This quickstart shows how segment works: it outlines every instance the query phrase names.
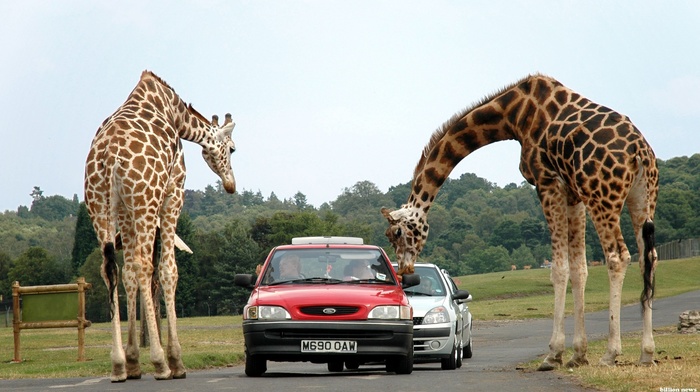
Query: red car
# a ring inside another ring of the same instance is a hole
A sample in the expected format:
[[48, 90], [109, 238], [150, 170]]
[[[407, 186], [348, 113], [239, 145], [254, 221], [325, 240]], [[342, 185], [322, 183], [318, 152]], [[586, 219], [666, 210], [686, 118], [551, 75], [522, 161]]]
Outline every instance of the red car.
[[413, 312], [403, 289], [420, 283], [419, 275], [406, 275], [399, 281], [385, 252], [378, 246], [363, 244], [362, 238], [346, 237], [304, 237], [294, 238], [291, 245], [278, 246], [270, 252], [257, 278], [249, 274], [237, 274], [234, 279], [236, 285], [253, 289], [243, 313], [243, 328], [246, 357], [245, 373], [249, 376], [261, 376], [267, 369], [267, 361], [306, 361], [314, 363], [326, 363], [330, 372], [341, 372], [343, 368], [356, 369], [363, 363], [386, 361], [386, 371], [409, 375], [413, 369]]

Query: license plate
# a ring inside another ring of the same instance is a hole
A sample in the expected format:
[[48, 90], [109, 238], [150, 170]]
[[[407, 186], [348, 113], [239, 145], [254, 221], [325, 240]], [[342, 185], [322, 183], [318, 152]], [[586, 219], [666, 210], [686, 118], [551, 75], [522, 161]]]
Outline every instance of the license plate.
[[357, 345], [356, 341], [326, 340], [301, 340], [301, 353], [357, 353]]

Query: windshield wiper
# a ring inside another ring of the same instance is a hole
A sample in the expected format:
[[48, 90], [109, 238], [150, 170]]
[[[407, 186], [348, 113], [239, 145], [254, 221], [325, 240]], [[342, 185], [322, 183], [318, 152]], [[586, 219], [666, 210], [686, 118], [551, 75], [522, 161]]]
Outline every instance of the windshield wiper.
[[343, 282], [347, 283], [351, 283], [355, 284], [360, 283], [389, 283], [388, 281], [374, 278], [366, 278], [364, 279], [360, 279], [344, 280]]
[[405, 291], [406, 294], [420, 296], [433, 296], [433, 294], [421, 292], [413, 291]]
[[315, 277], [309, 278], [302, 278], [287, 280], [279, 281], [268, 284], [268, 286], [285, 284], [300, 283], [327, 283], [334, 284], [341, 283], [343, 280], [333, 278]]

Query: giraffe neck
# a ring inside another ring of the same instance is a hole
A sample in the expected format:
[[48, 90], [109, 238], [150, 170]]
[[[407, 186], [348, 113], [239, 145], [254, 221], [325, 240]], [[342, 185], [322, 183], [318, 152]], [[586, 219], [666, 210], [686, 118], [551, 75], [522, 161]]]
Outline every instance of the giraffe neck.
[[148, 106], [155, 111], [161, 111], [165, 114], [165, 118], [171, 119], [174, 128], [179, 138], [204, 146], [209, 143], [212, 136], [210, 129], [211, 123], [191, 106], [184, 102], [173, 89], [165, 82], [157, 76], [146, 70], [142, 75], [140, 84], [136, 87], [135, 92], [142, 91], [140, 99], [148, 105], [143, 109], [149, 110]]
[[517, 140], [522, 144], [527, 142], [538, 129], [542, 129], [552, 114], [542, 110], [551, 98], [552, 89], [561, 85], [553, 79], [544, 76], [536, 75], [521, 80], [486, 98], [477, 104], [456, 115], [434, 133], [415, 169], [410, 197], [404, 207], [427, 213], [441, 187], [457, 164], [472, 152], [484, 146], [503, 140]]

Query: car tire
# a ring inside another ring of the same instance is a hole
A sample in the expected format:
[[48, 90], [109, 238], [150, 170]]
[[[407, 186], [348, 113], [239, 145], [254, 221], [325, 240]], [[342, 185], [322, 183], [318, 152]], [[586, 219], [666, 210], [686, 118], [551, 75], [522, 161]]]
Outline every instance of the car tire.
[[331, 361], [327, 363], [327, 368], [329, 372], [342, 372], [343, 370], [344, 362], [342, 361]]
[[472, 358], [473, 353], [472, 348], [472, 339], [470, 334], [469, 342], [463, 349], [463, 358]]
[[258, 377], [265, 373], [267, 369], [267, 362], [266, 360], [256, 356], [246, 354], [245, 361], [245, 374], [250, 377]]
[[346, 361], [345, 364], [345, 368], [349, 370], [356, 370], [359, 368], [360, 364], [358, 361]]
[[386, 360], [386, 368], [387, 372], [393, 372], [397, 374], [411, 374], [413, 370], [413, 359], [414, 357], [412, 347], [406, 356], [392, 357]]
[[460, 347], [457, 348], [457, 354], [458, 354], [456, 362], [456, 368], [458, 369], [462, 367], [463, 361], [462, 362], [463, 356], [463, 349], [462, 344], [461, 342]]
[[449, 357], [441, 359], [441, 369], [444, 370], [455, 370], [457, 367], [457, 358], [459, 354], [456, 346], [453, 346], [452, 350]]

